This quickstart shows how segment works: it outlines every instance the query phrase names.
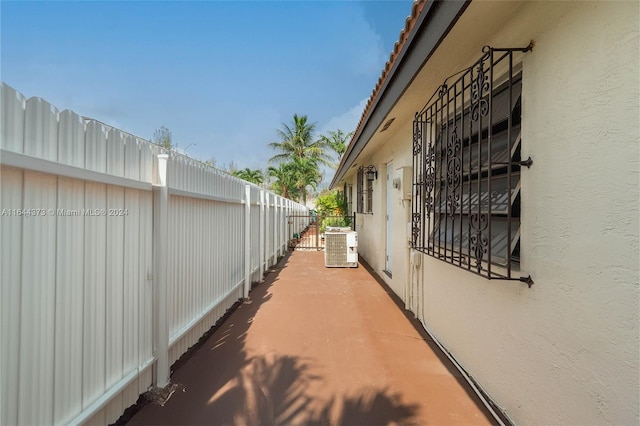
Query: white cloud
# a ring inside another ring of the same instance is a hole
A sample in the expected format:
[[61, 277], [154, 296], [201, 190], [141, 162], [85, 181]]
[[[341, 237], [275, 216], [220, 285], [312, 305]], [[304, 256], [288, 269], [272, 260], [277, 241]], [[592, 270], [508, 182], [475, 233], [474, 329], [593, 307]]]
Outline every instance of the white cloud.
[[365, 98], [347, 111], [331, 118], [319, 129], [318, 134], [325, 134], [330, 131], [334, 131], [339, 129], [346, 133], [351, 132], [356, 130], [356, 127], [363, 113], [369, 98]]
[[343, 44], [343, 53], [349, 71], [357, 76], [368, 77], [375, 77], [380, 73], [383, 66], [388, 57], [388, 52], [385, 52], [382, 37], [376, 31], [373, 26], [366, 18], [362, 8], [359, 4], [348, 25], [349, 30], [346, 35], [349, 40]]
[[[359, 103], [340, 115], [335, 116], [331, 118], [322, 126], [318, 129], [318, 135], [325, 134], [331, 131], [335, 131], [339, 129], [346, 133], [355, 131], [362, 114], [369, 98], [364, 98]], [[328, 187], [328, 186], [336, 170], [323, 166], [322, 171], [324, 178], [320, 186], [321, 187]]]

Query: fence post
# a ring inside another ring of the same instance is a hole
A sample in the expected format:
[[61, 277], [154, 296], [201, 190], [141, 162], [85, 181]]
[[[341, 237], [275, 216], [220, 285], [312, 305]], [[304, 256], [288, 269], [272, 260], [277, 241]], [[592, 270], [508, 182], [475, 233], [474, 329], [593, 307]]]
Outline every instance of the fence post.
[[278, 207], [279, 197], [276, 195], [274, 195], [273, 228], [273, 259], [272, 264], [275, 265], [278, 260], [278, 241], [279, 237], [278, 228]]
[[287, 235], [289, 226], [288, 222], [287, 211], [287, 202], [286, 198], [281, 200], [282, 212], [282, 219], [283, 223], [281, 244], [281, 249], [283, 256], [287, 252], [288, 248], [288, 244]]
[[265, 192], [265, 202], [266, 200], [265, 207], [266, 210], [265, 217], [265, 270], [269, 269], [271, 265], [270, 261], [271, 257], [270, 255], [271, 249], [272, 244], [270, 244], [272, 237], [273, 239], [272, 233], [270, 230], [270, 225], [269, 220], [271, 212], [270, 201], [270, 196], [268, 192]]
[[251, 186], [247, 184], [245, 187], [245, 269], [244, 292], [244, 298], [248, 300], [251, 283]]
[[159, 154], [157, 158], [158, 164], [158, 184], [154, 189], [154, 221], [153, 230], [154, 252], [154, 265], [153, 278], [155, 282], [154, 295], [154, 304], [155, 336], [157, 362], [153, 380], [156, 387], [165, 387], [169, 382], [170, 371], [169, 360], [169, 337], [167, 313], [167, 278], [168, 248], [168, 199], [167, 172], [168, 154]]
[[265, 215], [266, 212], [265, 207], [265, 191], [260, 189], [260, 213], [259, 248], [260, 270], [259, 281], [262, 282], [264, 281], [265, 266], [265, 235], [266, 231], [265, 222], [266, 224]]
[[[282, 240], [280, 240], [280, 249], [284, 254], [284, 249], [283, 247], [285, 240], [288, 245], [291, 238], [291, 226], [296, 226], [293, 224], [294, 218], [291, 217], [291, 210], [289, 207], [289, 200], [285, 199], [282, 202], [282, 206], [283, 220], [287, 225], [286, 230], [282, 234]], [[291, 221], [291, 225], [289, 225], [289, 221]]]

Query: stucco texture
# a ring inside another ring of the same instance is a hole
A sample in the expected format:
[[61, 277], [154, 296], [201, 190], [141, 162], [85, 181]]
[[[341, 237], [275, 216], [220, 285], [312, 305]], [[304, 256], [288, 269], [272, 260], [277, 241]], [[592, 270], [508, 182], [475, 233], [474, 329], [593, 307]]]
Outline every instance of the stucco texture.
[[536, 46], [522, 58], [522, 158], [532, 157], [534, 166], [521, 172], [521, 276], [531, 275], [536, 283], [530, 288], [517, 281], [487, 280], [427, 256], [421, 256], [420, 267], [410, 266], [406, 226], [410, 207], [398, 200], [393, 211], [393, 278], [383, 276], [385, 241], [385, 189], [381, 181], [374, 188], [374, 215], [360, 215], [360, 252], [507, 415], [517, 424], [639, 424], [640, 383], [639, 288], [640, 275], [639, 190], [640, 126], [639, 3], [634, 1], [608, 2], [472, 2], [389, 115], [397, 118], [388, 135], [378, 132], [357, 161], [382, 167], [391, 160], [396, 168], [411, 164], [412, 113], [423, 105], [413, 100], [419, 92], [423, 104], [445, 77], [473, 63], [483, 45], [506, 47], [526, 46], [532, 39]]
[[[522, 206], [521, 251], [523, 275], [531, 274], [536, 284], [530, 289], [519, 283], [482, 280], [426, 257], [424, 265], [425, 306], [424, 321], [464, 365], [517, 424], [638, 424], [638, 275], [638, 144], [638, 3], [627, 2], [576, 2], [556, 15], [544, 11], [549, 19], [540, 23], [532, 37], [536, 48], [523, 59], [523, 157], [532, 156], [535, 165], [522, 173]], [[523, 15], [549, 6], [537, 4], [519, 11]]]

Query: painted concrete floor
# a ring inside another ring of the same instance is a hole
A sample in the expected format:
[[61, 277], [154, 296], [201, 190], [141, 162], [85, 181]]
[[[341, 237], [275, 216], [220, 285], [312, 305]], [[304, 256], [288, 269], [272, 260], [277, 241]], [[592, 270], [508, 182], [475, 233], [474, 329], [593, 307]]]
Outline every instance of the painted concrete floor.
[[323, 252], [296, 252], [288, 255], [267, 274], [265, 281], [251, 290], [250, 303], [242, 304], [186, 361], [181, 362], [172, 376], [175, 391], [164, 405], [148, 403], [129, 421], [129, 425], [151, 424], [156, 425], [266, 425], [277, 424], [330, 425], [451, 424], [476, 425], [493, 423], [492, 418], [455, 369], [412, 318], [399, 307], [387, 291], [363, 266], [353, 269], [325, 268]]

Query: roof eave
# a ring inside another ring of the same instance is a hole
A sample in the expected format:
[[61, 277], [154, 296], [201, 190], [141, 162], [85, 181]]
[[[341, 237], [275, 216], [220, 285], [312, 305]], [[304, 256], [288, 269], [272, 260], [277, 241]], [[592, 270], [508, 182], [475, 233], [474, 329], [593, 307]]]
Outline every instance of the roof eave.
[[[382, 83], [377, 91], [374, 89], [369, 107], [365, 109], [359, 125], [336, 171], [329, 187], [334, 189], [352, 166], [382, 122], [401, 97], [407, 88], [467, 7], [471, 0], [424, 1], [414, 18], [416, 21], [408, 35], [403, 41], [402, 47], [390, 67], [388, 73], [383, 72]], [[419, 55], [412, 57], [412, 51], [427, 52], [421, 59]]]

